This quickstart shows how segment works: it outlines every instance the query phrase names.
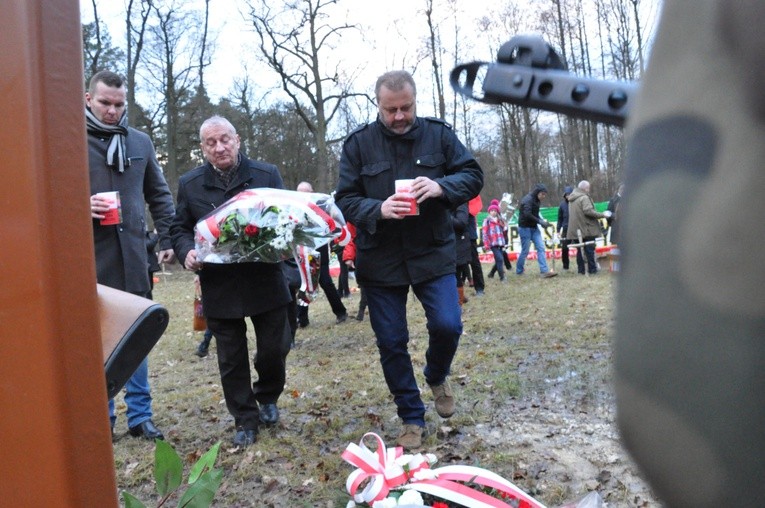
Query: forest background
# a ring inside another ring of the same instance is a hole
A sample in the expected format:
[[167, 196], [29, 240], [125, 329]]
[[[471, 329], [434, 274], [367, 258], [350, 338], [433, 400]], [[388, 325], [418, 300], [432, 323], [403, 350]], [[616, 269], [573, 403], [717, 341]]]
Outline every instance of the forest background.
[[294, 188], [302, 180], [312, 181], [317, 192], [330, 192], [335, 188], [340, 149], [345, 135], [376, 116], [373, 87], [377, 75], [397, 67], [411, 71], [418, 84], [418, 116], [435, 116], [448, 121], [485, 170], [485, 185], [481, 194], [484, 204], [508, 191], [518, 199], [539, 181], [550, 190], [546, 206], [556, 206], [564, 187], [585, 179], [592, 183], [592, 197], [597, 201], [607, 200], [618, 187], [624, 152], [622, 129], [512, 105], [485, 105], [456, 95], [448, 84], [449, 73], [456, 64], [475, 60], [495, 61], [498, 48], [517, 33], [538, 33], [555, 48], [573, 74], [609, 80], [639, 80], [646, 66], [662, 0], [428, 0], [377, 2], [342, 0], [122, 0], [82, 0], [84, 83], [98, 70], [111, 69], [127, 77], [129, 122], [152, 137], [171, 189], [176, 189], [179, 176], [202, 162], [198, 136], [199, 124], [213, 113], [228, 117], [240, 132], [243, 152], [279, 166], [287, 188]]

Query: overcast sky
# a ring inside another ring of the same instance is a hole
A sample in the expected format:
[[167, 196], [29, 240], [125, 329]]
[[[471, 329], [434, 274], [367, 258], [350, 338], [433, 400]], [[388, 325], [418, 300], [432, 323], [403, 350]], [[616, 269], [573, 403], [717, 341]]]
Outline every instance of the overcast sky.
[[[340, 54], [346, 68], [361, 68], [360, 76], [356, 81], [357, 87], [371, 89], [377, 76], [390, 69], [400, 67], [406, 57], [409, 64], [421, 45], [420, 39], [427, 35], [426, 18], [422, 11], [426, 0], [396, 0], [374, 1], [345, 0], [340, 2], [337, 14], [338, 24], [346, 21], [363, 29], [358, 33], [344, 32], [341, 46], [332, 53]], [[254, 60], [249, 55], [255, 51], [253, 32], [239, 10], [245, 6], [244, 0], [210, 0], [210, 23], [212, 30], [218, 34], [213, 64], [206, 72], [208, 91], [212, 97], [226, 96], [230, 91], [233, 78], [242, 75], [242, 59]], [[98, 0], [99, 15], [104, 21], [115, 44], [124, 45], [124, 0]], [[475, 33], [475, 20], [503, 2], [499, 0], [472, 0], [456, 2], [462, 12], [458, 18], [464, 27], [465, 41], [473, 38]], [[466, 51], [464, 61], [479, 59], [489, 59], [488, 42], [477, 45], [476, 51]], [[80, 0], [81, 17], [84, 23], [93, 21], [92, 0]], [[257, 78], [258, 63], [248, 63], [250, 75]], [[187, 0], [184, 5], [203, 7], [204, 2], [200, 0]], [[454, 35], [450, 31], [442, 35], [453, 40]], [[454, 62], [444, 62], [448, 72]], [[429, 67], [420, 65], [424, 72], [429, 72]], [[246, 52], [242, 48], [253, 48]]]
[[[336, 49], [324, 53], [326, 73], [341, 61], [341, 69], [354, 74], [354, 91], [371, 93], [377, 76], [394, 68], [411, 68], [416, 62], [415, 55], [423, 47], [422, 39], [429, 34], [423, 10], [427, 0], [340, 0], [329, 24], [337, 26], [345, 23], [358, 26], [358, 31], [346, 30]], [[246, 7], [246, 0], [210, 0], [210, 20], [211, 34], [218, 39], [212, 65], [205, 70], [207, 91], [213, 100], [229, 95], [233, 89], [233, 81], [245, 75], [242, 62], [246, 61], [251, 85], [255, 85], [254, 97], [288, 101], [274, 72], [254, 59], [258, 51], [252, 26], [241, 13]], [[443, 62], [444, 80], [455, 63], [465, 63], [474, 60], [490, 61], [495, 59], [497, 47], [516, 33], [489, 34], [478, 30], [477, 18], [493, 13], [511, 1], [505, 0], [455, 0], [455, 4], [460, 11], [457, 16], [460, 26], [460, 57], [458, 62], [448, 55]], [[124, 47], [124, 0], [98, 0], [99, 15], [104, 21], [115, 44]], [[444, 47], [451, 52], [454, 48], [454, 17], [444, 8], [433, 15], [438, 20], [443, 20], [441, 33]], [[421, 62], [414, 75], [423, 98], [431, 96], [430, 91], [432, 70], [429, 62]], [[641, 5], [647, 13], [642, 27], [652, 26], [662, 0], [642, 0]], [[81, 17], [84, 23], [93, 21], [92, 0], [80, 0]], [[529, 9], [550, 8], [551, 0], [526, 0], [518, 3]], [[418, 101], [418, 113], [424, 116], [436, 115], [432, 101]], [[176, 4], [198, 9], [201, 13], [205, 0], [176, 0]]]

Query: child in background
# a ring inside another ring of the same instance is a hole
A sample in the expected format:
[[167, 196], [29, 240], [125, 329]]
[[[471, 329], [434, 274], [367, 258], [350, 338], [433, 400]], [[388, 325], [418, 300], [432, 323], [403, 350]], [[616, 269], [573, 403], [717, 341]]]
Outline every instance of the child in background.
[[[507, 271], [512, 270], [512, 265], [506, 248], [509, 242], [508, 231], [505, 218], [502, 214], [499, 200], [493, 199], [489, 205], [496, 205], [500, 211], [498, 216], [500, 220], [504, 226], [503, 233], [505, 245], [502, 248], [502, 253], [504, 266]], [[491, 269], [488, 275], [489, 278], [493, 278], [497, 271], [496, 265], [491, 267]]]
[[499, 278], [501, 282], [505, 282], [505, 272], [503, 248], [506, 244], [506, 225], [499, 215], [500, 211], [499, 206], [495, 204], [491, 204], [488, 209], [489, 214], [484, 221], [482, 227], [482, 236], [484, 248], [490, 248], [494, 257], [496, 271], [499, 273]]

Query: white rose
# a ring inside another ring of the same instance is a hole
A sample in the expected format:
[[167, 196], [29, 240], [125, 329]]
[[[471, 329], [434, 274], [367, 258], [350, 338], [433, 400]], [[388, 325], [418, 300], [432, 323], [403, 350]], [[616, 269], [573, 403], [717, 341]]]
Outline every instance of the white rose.
[[412, 490], [407, 490], [398, 498], [398, 505], [423, 505], [424, 501], [421, 495], [418, 491]]
[[402, 454], [402, 455], [396, 458], [394, 462], [396, 464], [402, 467], [409, 465], [410, 461], [412, 460], [414, 456], [410, 454]]
[[372, 508], [394, 508], [397, 506], [397, 502], [395, 499], [391, 498], [386, 498], [381, 500], [373, 502]]
[[430, 469], [422, 469], [415, 472], [413, 476], [415, 480], [421, 481], [424, 480], [433, 480], [438, 478], [437, 474], [434, 470]]

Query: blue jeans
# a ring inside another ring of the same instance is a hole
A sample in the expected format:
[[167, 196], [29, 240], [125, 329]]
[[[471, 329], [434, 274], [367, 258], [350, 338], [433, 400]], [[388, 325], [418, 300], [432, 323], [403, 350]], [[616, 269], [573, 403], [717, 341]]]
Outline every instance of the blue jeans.
[[494, 258], [496, 271], [498, 272], [500, 280], [505, 280], [504, 259], [504, 254], [501, 246], [492, 246], [491, 249]]
[[532, 228], [522, 227], [518, 227], [518, 231], [521, 243], [521, 251], [518, 257], [516, 265], [516, 273], [521, 275], [524, 271], [525, 262], [529, 252], [531, 243], [533, 242], [537, 253], [537, 259], [541, 273], [543, 274], [549, 271], [546, 261], [545, 248], [541, 233], [537, 227]]
[[[364, 286], [371, 325], [375, 333], [383, 371], [386, 382], [397, 406], [398, 415], [404, 423], [424, 426], [425, 407], [420, 396], [408, 347], [409, 335], [406, 317], [406, 308], [409, 286], [382, 287], [378, 286]], [[412, 285], [412, 289], [425, 311], [429, 341], [425, 356], [426, 362], [424, 373], [426, 382], [431, 385], [442, 385], [450, 371], [451, 364], [456, 352], [462, 331], [461, 310], [459, 306], [454, 274], [450, 274]]]
[[[128, 427], [132, 428], [152, 418], [152, 411], [151, 406], [152, 400], [150, 392], [148, 377], [148, 359], [145, 357], [136, 370], [126, 383], [124, 400], [127, 406], [127, 419]], [[114, 400], [108, 400], [108, 405], [111, 425], [114, 426], [116, 420]]]

